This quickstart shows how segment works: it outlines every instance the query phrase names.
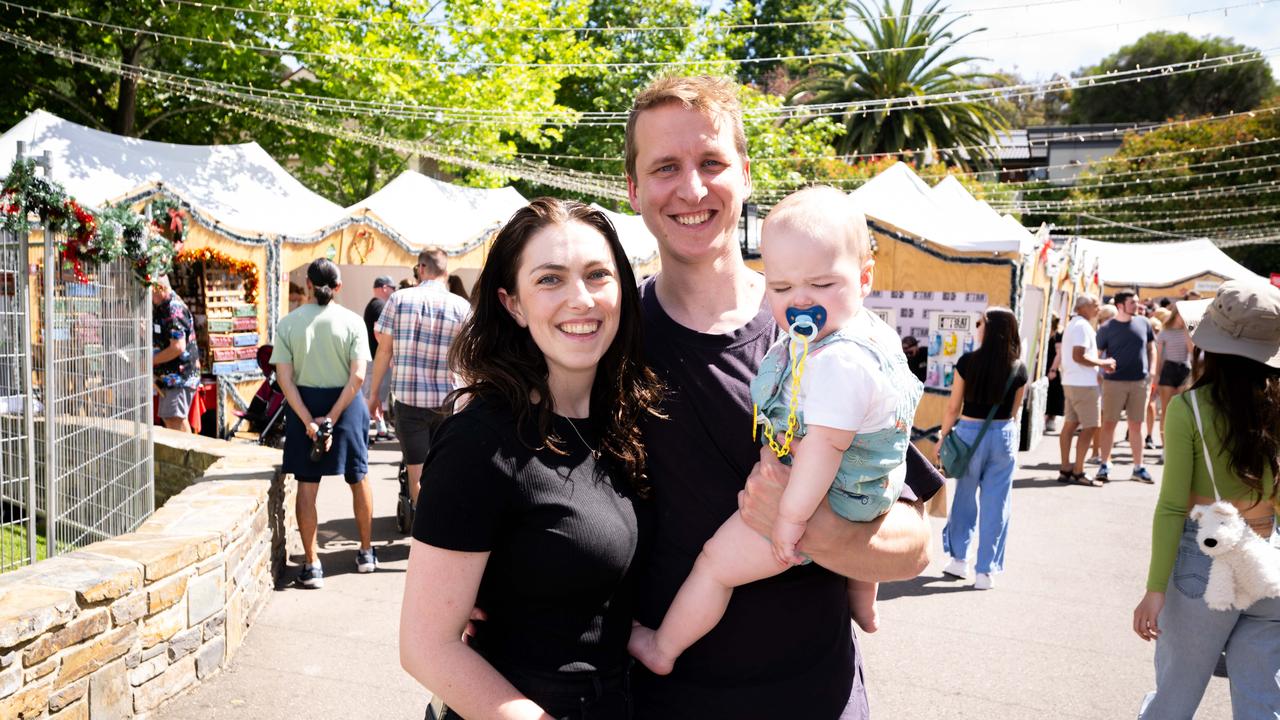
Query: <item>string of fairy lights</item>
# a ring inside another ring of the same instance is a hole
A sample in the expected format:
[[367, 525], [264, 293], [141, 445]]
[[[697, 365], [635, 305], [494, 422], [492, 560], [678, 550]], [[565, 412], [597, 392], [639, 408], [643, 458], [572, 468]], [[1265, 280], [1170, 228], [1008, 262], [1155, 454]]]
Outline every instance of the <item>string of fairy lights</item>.
[[[619, 175], [553, 165], [545, 160], [621, 162], [621, 158], [527, 153], [499, 154], [448, 142], [403, 139], [361, 129], [351, 116], [509, 127], [519, 122], [565, 127], [618, 126], [625, 124], [626, 113], [603, 111], [482, 109], [331, 97], [221, 82], [151, 69], [60, 47], [0, 27], [0, 42], [126, 77], [138, 78], [200, 101], [284, 125], [406, 153], [422, 155], [441, 162], [612, 200], [626, 198]], [[1222, 222], [1279, 211], [1280, 205], [1255, 205], [1209, 212], [1192, 209], [1136, 210], [1129, 206], [1258, 197], [1280, 193], [1280, 179], [1274, 177], [1222, 187], [1185, 188], [1168, 192], [1153, 191], [1160, 184], [1185, 184], [1228, 176], [1277, 175], [1280, 163], [1255, 164], [1280, 157], [1278, 152], [1151, 167], [1131, 167], [1084, 180], [1085, 189], [1152, 187], [1152, 192], [1120, 197], [1077, 197], [1037, 200], [1033, 196], [1064, 191], [1036, 180], [1004, 183], [986, 193], [996, 211], [1046, 214], [1079, 212], [1102, 222], [1077, 223], [1076, 230], [1122, 226], [1132, 230], [1089, 234], [1097, 238], [1159, 235], [1182, 238], [1186, 235], [1107, 220], [1106, 212], [1125, 217], [1149, 215], [1146, 225], [1195, 225], [1218, 220], [1219, 244], [1270, 240], [1280, 227], [1275, 221], [1240, 224]], [[1118, 72], [918, 96], [826, 104], [769, 106], [744, 109], [744, 121], [772, 123], [1017, 98], [1189, 73], [1210, 72], [1237, 64], [1262, 62], [1280, 54], [1280, 46], [1266, 49]], [[180, 35], [120, 25], [0, 0], [0, 7], [162, 41], [202, 44], [327, 61], [422, 64], [458, 69], [673, 69], [713, 65], [723, 61], [690, 60], [614, 63], [549, 63], [456, 61], [420, 58], [380, 58], [352, 54], [315, 52]], [[460, 32], [633, 32], [688, 31], [690, 27], [589, 27], [487, 26], [423, 21], [397, 22]], [[1198, 153], [1224, 151], [1279, 141], [1278, 137], [1261, 137], [1207, 147], [1065, 164], [1053, 168], [1083, 170]], [[1279, 112], [1275, 107], [1165, 123], [1135, 124], [1132, 129], [1139, 132]], [[848, 161], [881, 157], [873, 152], [841, 155], [754, 157], [754, 164]], [[816, 56], [787, 56], [728, 60], [726, 64], [824, 59], [923, 49], [908, 46]], [[847, 18], [700, 27], [734, 30], [844, 22]], [[296, 15], [185, 0], [167, 0], [175, 5], [238, 13]], [[1025, 146], [1120, 135], [1113, 129], [1029, 140]], [[916, 151], [926, 158], [950, 151], [989, 152], [1007, 146], [999, 142]], [[1264, 0], [1195, 11], [1191, 15], [1264, 5], [1277, 0]], [[870, 178], [830, 178], [823, 181], [846, 187], [865, 184]], [[974, 9], [984, 11], [1053, 4], [1047, 1]], [[779, 190], [756, 195], [764, 206], [784, 193]], [[1061, 34], [1117, 25], [1107, 23], [1084, 28], [1058, 30], [1044, 34]], [[948, 173], [980, 179], [990, 171], [974, 170]], [[340, 22], [341, 16], [316, 14], [307, 18]], [[326, 123], [316, 115], [339, 115], [338, 123]], [[1192, 228], [1185, 231], [1198, 238], [1204, 229]]]
[[[137, 36], [216, 46], [346, 63], [368, 63], [423, 66], [472, 70], [483, 68], [519, 68], [543, 70], [621, 70], [631, 68], [655, 69], [701, 67], [707, 66], [728, 68], [741, 65], [801, 61], [807, 62], [871, 56], [929, 49], [928, 44], [866, 50], [748, 58], [686, 59], [654, 61], [608, 62], [522, 62], [479, 60], [452, 60], [441, 58], [407, 58], [396, 55], [384, 56], [370, 56], [348, 53], [328, 53], [295, 48], [256, 45], [240, 40], [189, 36], [104, 22], [76, 15], [62, 9], [52, 11], [3, 0], [0, 6], [38, 16], [76, 22], [103, 29], [132, 34]], [[1126, 21], [1112, 21], [1081, 27], [1051, 30], [1038, 33], [1023, 33], [999, 37], [984, 37], [968, 44], [999, 42], [1093, 31], [1126, 25], [1223, 12], [1267, 4], [1277, 0], [1255, 0], [1154, 17], [1147, 17]], [[964, 45], [966, 41], [960, 40], [954, 45]], [[768, 27], [773, 24], [761, 24], [755, 27]]]
[[[287, 12], [229, 6], [197, 0], [165, 0], [176, 5], [233, 13], [238, 15], [310, 20], [333, 25], [351, 24], [405, 28], [428, 28], [475, 34], [492, 32], [544, 34], [559, 33], [641, 34], [700, 31], [750, 31], [838, 25], [863, 17], [848, 15], [839, 17], [792, 21], [736, 23], [700, 22], [694, 25], [607, 25], [561, 26], [485, 25], [442, 21], [387, 19], [378, 17], [356, 18], [325, 14]], [[1040, 0], [1036, 2], [1028, 2], [954, 10], [947, 9], [897, 14], [875, 14], [866, 16], [873, 22], [919, 18], [961, 16], [1011, 10], [1029, 10], [1037, 7], [1076, 4], [1087, 0]]]

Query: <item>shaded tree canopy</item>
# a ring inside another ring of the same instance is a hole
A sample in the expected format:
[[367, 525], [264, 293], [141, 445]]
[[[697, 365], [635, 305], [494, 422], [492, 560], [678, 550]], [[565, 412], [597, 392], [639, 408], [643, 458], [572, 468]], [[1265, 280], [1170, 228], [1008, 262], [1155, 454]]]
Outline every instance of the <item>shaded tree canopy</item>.
[[[1243, 62], [1211, 72], [1191, 72], [1146, 78], [1140, 82], [1077, 88], [1071, 97], [1071, 120], [1077, 123], [1099, 123], [1145, 121], [1158, 122], [1177, 117], [1189, 117], [1254, 109], [1275, 88], [1270, 66], [1263, 60]], [[1078, 70], [1077, 76], [1154, 67], [1204, 58], [1249, 52], [1255, 50], [1226, 38], [1214, 37], [1195, 38], [1188, 34], [1161, 31], [1149, 33], [1104, 59], [1096, 65]]]

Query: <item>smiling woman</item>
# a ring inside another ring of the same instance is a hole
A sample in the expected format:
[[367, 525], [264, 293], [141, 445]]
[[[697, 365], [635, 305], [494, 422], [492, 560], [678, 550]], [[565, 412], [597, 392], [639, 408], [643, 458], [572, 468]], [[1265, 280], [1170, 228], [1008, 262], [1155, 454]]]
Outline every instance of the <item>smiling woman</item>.
[[[630, 716], [626, 644], [631, 628], [632, 559], [640, 536], [635, 503], [646, 492], [638, 420], [653, 411], [660, 391], [656, 378], [640, 361], [640, 312], [637, 285], [614, 229], [604, 214], [579, 203], [542, 198], [517, 212], [498, 235], [476, 286], [474, 311], [451, 350], [449, 363], [467, 384], [453, 395], [467, 398], [467, 407], [444, 422], [424, 466], [401, 620], [400, 647], [403, 667], [448, 705], [443, 718], [511, 717], [619, 720]], [[461, 640], [474, 606], [481, 616], [468, 644]]]

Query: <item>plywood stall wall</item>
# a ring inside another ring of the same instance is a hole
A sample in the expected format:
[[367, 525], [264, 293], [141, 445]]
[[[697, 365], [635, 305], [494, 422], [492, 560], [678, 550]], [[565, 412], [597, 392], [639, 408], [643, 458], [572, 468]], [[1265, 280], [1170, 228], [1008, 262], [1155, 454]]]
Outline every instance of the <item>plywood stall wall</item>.
[[[388, 269], [385, 273], [398, 280], [400, 276], [410, 277], [421, 248], [410, 246], [388, 229], [376, 223], [355, 223], [336, 230], [316, 242], [286, 242], [281, 245], [277, 318], [282, 318], [289, 310], [288, 290], [290, 275], [316, 259], [330, 257], [342, 269], [364, 266]], [[445, 248], [450, 272], [459, 274], [465, 278], [479, 276], [495, 234], [489, 233], [483, 240], [462, 248]], [[360, 314], [372, 295], [372, 279], [364, 278], [367, 282], [348, 284], [344, 275], [344, 287], [337, 300], [344, 306]], [[390, 268], [399, 268], [402, 272], [391, 272]]]
[[[873, 289], [885, 294], [894, 293], [938, 292], [963, 294], [978, 293], [985, 294], [987, 305], [1005, 305], [1018, 313], [1020, 262], [1017, 253], [960, 252], [918, 239], [872, 220], [869, 224], [876, 247], [876, 262]], [[933, 456], [934, 439], [941, 423], [948, 395], [934, 390], [929, 390], [923, 395], [914, 420], [915, 444], [929, 457]]]
[[1216, 296], [1218, 287], [1228, 279], [1211, 271], [1206, 273], [1171, 284], [1162, 286], [1137, 286], [1104, 282], [1103, 294], [1112, 295], [1118, 292], [1127, 290], [1132, 291], [1136, 289], [1142, 299], [1174, 298], [1181, 299], [1189, 291], [1194, 290], [1200, 293], [1203, 298], [1211, 298]]

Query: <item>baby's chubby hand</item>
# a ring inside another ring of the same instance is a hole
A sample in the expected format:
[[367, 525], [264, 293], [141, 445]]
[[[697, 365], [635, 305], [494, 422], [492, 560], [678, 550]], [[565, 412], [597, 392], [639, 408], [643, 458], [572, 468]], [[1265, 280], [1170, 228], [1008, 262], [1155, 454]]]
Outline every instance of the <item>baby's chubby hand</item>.
[[772, 546], [775, 557], [781, 565], [787, 566], [797, 565], [803, 563], [803, 558], [795, 552], [795, 547], [804, 533], [807, 522], [793, 522], [778, 518], [774, 524], [771, 535]]

